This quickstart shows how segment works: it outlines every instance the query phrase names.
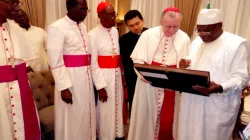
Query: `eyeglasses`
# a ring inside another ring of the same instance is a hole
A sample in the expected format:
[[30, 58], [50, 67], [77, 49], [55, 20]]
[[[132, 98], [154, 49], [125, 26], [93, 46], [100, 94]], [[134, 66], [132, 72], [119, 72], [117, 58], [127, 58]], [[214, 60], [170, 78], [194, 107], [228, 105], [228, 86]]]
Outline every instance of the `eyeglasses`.
[[209, 35], [211, 35], [212, 32], [216, 26], [215, 26], [208, 31], [201, 31], [197, 28], [194, 30], [197, 31], [198, 34], [201, 35], [206, 35], [204, 36]]
[[90, 11], [88, 8], [87, 10], [82, 10], [86, 13], [89, 13]]
[[118, 13], [113, 13], [115, 14], [111, 14], [107, 15], [109, 14], [103, 15], [105, 18], [112, 19], [116, 18], [118, 15]]
[[211, 33], [211, 31], [202, 31], [196, 30], [198, 34], [206, 35], [210, 35]]

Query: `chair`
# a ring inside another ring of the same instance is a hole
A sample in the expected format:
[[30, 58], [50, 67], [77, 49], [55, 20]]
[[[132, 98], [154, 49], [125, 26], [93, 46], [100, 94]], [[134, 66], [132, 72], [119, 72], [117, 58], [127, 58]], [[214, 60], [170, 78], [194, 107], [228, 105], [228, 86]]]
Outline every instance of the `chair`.
[[33, 73], [28, 73], [28, 76], [35, 103], [37, 108], [40, 120], [40, 122], [42, 137], [43, 140], [54, 140], [54, 87], [55, 83], [51, 72], [48, 70], [44, 71], [41, 71]]

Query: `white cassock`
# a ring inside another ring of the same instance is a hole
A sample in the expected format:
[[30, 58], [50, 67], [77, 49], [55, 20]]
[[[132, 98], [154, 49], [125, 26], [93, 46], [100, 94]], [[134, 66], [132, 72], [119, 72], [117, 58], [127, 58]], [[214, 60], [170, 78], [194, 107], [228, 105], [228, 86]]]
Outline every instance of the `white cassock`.
[[[52, 24], [48, 28], [47, 47], [49, 62], [53, 76], [55, 80], [56, 91], [55, 94], [55, 134], [56, 140], [96, 140], [95, 104], [94, 97], [93, 87], [90, 70], [89, 61], [91, 50], [89, 46], [89, 43], [85, 26], [82, 26], [85, 24], [78, 24], [66, 16], [58, 20]], [[71, 91], [72, 95], [73, 104], [66, 104], [61, 98], [61, 90], [69, 89]]]
[[[22, 31], [21, 32], [21, 28], [16, 25], [11, 21], [7, 20], [9, 21], [5, 23], [0, 28], [1, 35], [0, 33], [0, 140], [11, 140], [15, 139], [22, 140], [26, 140], [31, 139], [36, 140], [40, 140], [40, 130], [36, 113], [36, 109], [31, 90], [29, 87], [28, 80], [26, 72], [26, 66], [24, 62], [31, 60], [35, 57], [30, 49]], [[15, 65], [15, 68], [12, 68], [12, 61]], [[16, 60], [11, 61], [13, 57]]]
[[[179, 60], [187, 56], [190, 44], [190, 40], [186, 33], [180, 30], [172, 37], [166, 37], [162, 31], [161, 27], [159, 26], [146, 30], [148, 31], [143, 32], [137, 43], [135, 48], [131, 56], [134, 63], [146, 64], [153, 65], [156, 63], [169, 66], [174, 65], [178, 65]], [[164, 99], [164, 89], [154, 87], [149, 84], [145, 83], [138, 77], [135, 92], [132, 109], [128, 140], [158, 140], [158, 136], [160, 127], [160, 116], [163, 103]], [[176, 122], [171, 122], [170, 126], [175, 134], [175, 125], [172, 125], [177, 123], [178, 119], [178, 107], [174, 108], [174, 103], [175, 101], [178, 105], [179, 95], [173, 92], [173, 98], [169, 106], [173, 107], [171, 112], [172, 116], [172, 121], [174, 116]], [[173, 115], [174, 109], [177, 114]], [[172, 130], [169, 135], [172, 137]]]
[[210, 43], [204, 43], [199, 36], [192, 42], [190, 55], [191, 63], [190, 69], [206, 71], [210, 71], [210, 80], [223, 86], [223, 93], [216, 93], [212, 94], [208, 97], [200, 96], [187, 93], [182, 93], [180, 109], [179, 134], [179, 140], [230, 140], [232, 135], [240, 105], [242, 89], [243, 89], [248, 81], [248, 58], [249, 60], [248, 46], [246, 40], [240, 37], [227, 32], [225, 32], [217, 39]]
[[23, 30], [24, 33], [28, 41], [30, 47], [36, 57], [34, 60], [30, 61], [27, 62], [30, 67], [35, 71], [47, 70], [49, 69], [47, 57], [46, 48], [46, 32], [41, 28], [35, 26], [31, 26], [28, 30], [24, 29]]
[[113, 140], [117, 137], [120, 138], [124, 136], [123, 127], [122, 111], [123, 99], [123, 89], [121, 77], [121, 73], [119, 65], [121, 61], [120, 60], [120, 50], [118, 41], [119, 35], [117, 29], [113, 27], [110, 29], [105, 28], [101, 25], [99, 25], [93, 29], [89, 33], [89, 38], [92, 49], [92, 56], [91, 58], [93, 63], [92, 67], [92, 71], [93, 81], [98, 91], [103, 88], [106, 90], [108, 97], [107, 102], [104, 103], [98, 100], [97, 109], [97, 128], [98, 136], [99, 140]]

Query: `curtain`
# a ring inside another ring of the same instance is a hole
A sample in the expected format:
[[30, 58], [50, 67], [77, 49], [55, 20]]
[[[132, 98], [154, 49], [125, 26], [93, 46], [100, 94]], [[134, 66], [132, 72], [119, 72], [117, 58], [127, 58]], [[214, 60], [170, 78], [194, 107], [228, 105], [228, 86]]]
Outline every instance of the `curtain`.
[[105, 0], [108, 2], [113, 6], [115, 10], [118, 14], [116, 21], [116, 27], [119, 31], [119, 35], [124, 35], [122, 34], [126, 33], [126, 24], [124, 22], [124, 16], [126, 13], [126, 12], [130, 10], [131, 0]]
[[200, 10], [200, 6], [202, 2], [202, 0], [175, 0], [175, 6], [180, 9], [181, 12], [183, 16], [182, 21], [180, 26], [180, 30], [181, 29], [189, 35], [189, 37], [191, 37], [194, 31], [195, 25], [196, 27], [196, 22], [198, 14]]
[[[65, 16], [67, 12], [66, 5], [66, 0], [47, 0], [46, 9], [46, 27], [48, 26], [55, 21]], [[99, 20], [97, 16], [96, 10], [97, 6], [101, 1], [106, 1], [104, 0], [87, 0], [88, 8], [89, 8], [91, 12], [89, 13], [84, 21], [84, 22], [86, 26], [88, 31], [95, 27], [99, 22]]]
[[108, 2], [115, 8], [116, 11], [117, 9], [117, 4], [118, 0], [105, 0]]
[[121, 22], [116, 25], [119, 25], [118, 29], [119, 29], [120, 36], [126, 33], [127, 30], [126, 25], [124, 21], [124, 17], [126, 13], [130, 10], [131, 0], [118, 0], [117, 5], [117, 11], [118, 15], [117, 20]]
[[21, 8], [26, 12], [30, 19], [31, 24], [35, 26], [37, 26], [43, 28], [45, 27], [45, 24], [46, 14], [44, 9], [46, 8], [46, 0], [20, 0], [21, 4], [22, 2]]
[[124, 19], [124, 15], [130, 10], [131, 0], [118, 0], [117, 5], [117, 7], [118, 19], [123, 20]]
[[174, 5], [174, 0], [140, 0], [131, 0], [131, 9], [136, 9], [140, 11], [141, 12], [144, 19], [145, 25], [145, 27], [152, 27], [160, 25], [160, 19], [162, 11], [166, 8]]
[[104, 0], [87, 0], [88, 6], [88, 7], [91, 11], [87, 16], [84, 22], [86, 26], [88, 31], [89, 31], [99, 24], [99, 22], [100, 24], [99, 19], [97, 15], [97, 8], [98, 4], [102, 1], [106, 1]]
[[211, 5], [211, 8], [217, 8], [221, 10], [222, 17], [223, 21], [223, 28], [224, 30], [241, 36], [249, 40], [250, 42], [250, 24], [249, 26], [250, 18], [250, 1], [248, 0], [204, 0], [202, 5], [205, 9], [206, 7], [206, 6], [210, 1]]
[[67, 12], [66, 5], [66, 0], [47, 0], [46, 3], [46, 27], [47, 27], [52, 23], [57, 20], [65, 16]]
[[[55, 21], [63, 17], [64, 17], [67, 12], [66, 5], [66, 0], [47, 0], [46, 7], [46, 27], [48, 26]], [[99, 24], [99, 18], [98, 18], [96, 10], [98, 5], [101, 1], [106, 1], [104, 0], [87, 0], [88, 6], [91, 12], [89, 13], [88, 14], [84, 22], [86, 26], [88, 31], [89, 31]], [[118, 11], [117, 11], [119, 15], [123, 19], [124, 14], [129, 10], [130, 6], [130, 0], [106, 0], [109, 2], [113, 5], [116, 10], [118, 9]], [[124, 33], [125, 28], [123, 24], [122, 29]]]

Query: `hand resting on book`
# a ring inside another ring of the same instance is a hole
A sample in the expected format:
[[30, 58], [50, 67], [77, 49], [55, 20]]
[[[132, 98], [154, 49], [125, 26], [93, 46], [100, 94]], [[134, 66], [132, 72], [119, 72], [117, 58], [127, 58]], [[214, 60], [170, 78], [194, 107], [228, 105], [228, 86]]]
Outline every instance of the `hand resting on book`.
[[208, 95], [214, 93], [222, 93], [223, 91], [223, 89], [221, 85], [214, 83], [216, 82], [211, 81], [210, 84], [211, 85], [207, 88], [208, 87], [197, 86], [199, 85], [193, 86], [193, 88], [194, 90], [199, 91], [199, 92], [205, 94], [203, 95]]

